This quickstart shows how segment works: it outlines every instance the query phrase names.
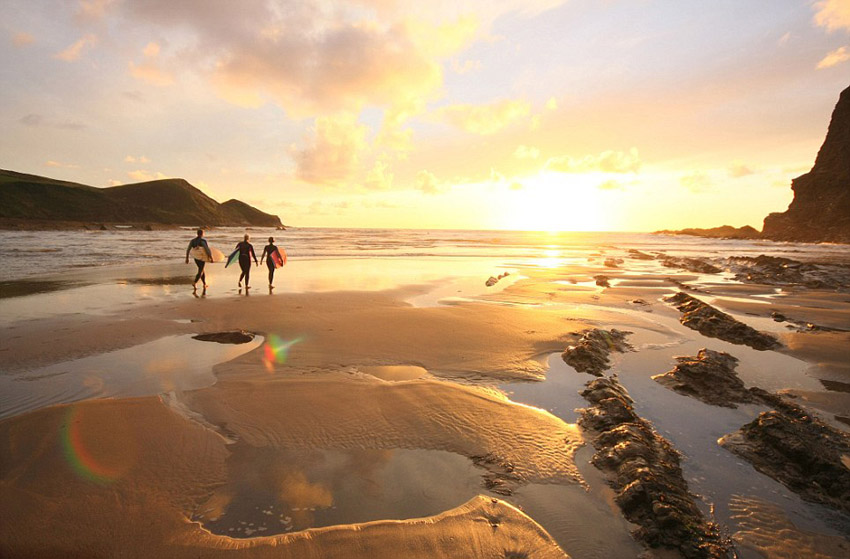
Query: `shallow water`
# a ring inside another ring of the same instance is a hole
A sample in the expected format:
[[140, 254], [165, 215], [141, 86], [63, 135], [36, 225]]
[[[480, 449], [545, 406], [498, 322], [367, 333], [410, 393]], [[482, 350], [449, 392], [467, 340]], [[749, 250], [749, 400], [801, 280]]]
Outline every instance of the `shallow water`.
[[[600, 265], [606, 257], [626, 258], [634, 269], [653, 269], [655, 262], [630, 259], [626, 251], [630, 248], [649, 253], [661, 252], [674, 256], [707, 256], [711, 257], [773, 255], [811, 261], [850, 263], [850, 247], [845, 245], [785, 243], [763, 241], [719, 240], [639, 233], [442, 230], [343, 229], [308, 228], [279, 231], [268, 228], [249, 228], [255, 248], [261, 250], [269, 236], [275, 237], [277, 245], [285, 248], [291, 260], [365, 259], [380, 258], [498, 258], [520, 263], [530, 261], [550, 267], [574, 263], [586, 265], [591, 257]], [[0, 258], [5, 264], [0, 270], [0, 282], [46, 275], [68, 272], [76, 269], [110, 267], [123, 264], [179, 263], [183, 260], [187, 244], [194, 235], [194, 227], [160, 231], [117, 230], [103, 231], [0, 231]], [[208, 243], [226, 253], [241, 239], [245, 228], [219, 228], [207, 231]], [[40, 259], [36, 267], [32, 258]]]
[[170, 392], [196, 389], [215, 384], [213, 366], [232, 359], [259, 346], [264, 338], [257, 336], [253, 341], [243, 344], [222, 344], [193, 340], [191, 334], [167, 337], [128, 348], [64, 362], [33, 370], [0, 374], [0, 418], [17, 415], [46, 406], [95, 398], [116, 398], [153, 395]]
[[460, 505], [478, 494], [486, 494], [481, 477], [482, 472], [468, 458], [445, 451], [410, 449], [365, 449], [349, 450], [257, 448], [238, 443], [229, 447], [231, 455], [227, 462], [229, 482], [215, 490], [212, 496], [199, 506], [192, 518], [214, 533], [240, 538], [272, 535], [318, 527], [386, 519], [406, 519], [435, 515]]

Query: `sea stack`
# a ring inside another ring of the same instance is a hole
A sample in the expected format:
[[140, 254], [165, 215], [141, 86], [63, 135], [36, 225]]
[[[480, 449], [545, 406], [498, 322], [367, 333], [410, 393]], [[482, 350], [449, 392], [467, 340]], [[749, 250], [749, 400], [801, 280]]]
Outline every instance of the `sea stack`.
[[770, 239], [784, 241], [850, 243], [850, 86], [842, 92], [832, 115], [826, 138], [817, 156], [815, 164], [811, 171], [793, 180], [792, 187], [794, 198], [785, 212], [769, 214], [764, 221], [763, 236]]

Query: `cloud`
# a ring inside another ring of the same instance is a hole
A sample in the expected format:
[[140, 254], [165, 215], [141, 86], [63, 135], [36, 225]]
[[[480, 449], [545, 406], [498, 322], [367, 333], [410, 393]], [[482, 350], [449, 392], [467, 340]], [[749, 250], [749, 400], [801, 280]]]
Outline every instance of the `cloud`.
[[128, 176], [135, 181], [144, 182], [155, 180], [167, 179], [169, 177], [160, 172], [152, 173], [146, 170], [135, 170], [127, 173]]
[[824, 69], [829, 68], [850, 60], [850, 54], [846, 47], [841, 47], [828, 53], [817, 65], [816, 69]]
[[425, 194], [431, 195], [435, 195], [443, 193], [447, 191], [446, 187], [442, 185], [435, 175], [426, 170], [422, 170], [417, 173], [415, 188], [421, 191]]
[[270, 101], [282, 106], [291, 116], [304, 117], [340, 111], [357, 111], [366, 106], [390, 107], [423, 102], [435, 98], [442, 83], [441, 59], [455, 54], [472, 40], [479, 26], [477, 18], [466, 16], [446, 18], [432, 23], [430, 19], [409, 17], [401, 11], [378, 9], [371, 1], [364, 10], [361, 2], [328, 2], [284, 0], [279, 2], [251, 0], [239, 2], [185, 0], [178, 3], [164, 0], [126, 0], [122, 5], [128, 20], [144, 20], [164, 29], [187, 30], [194, 43], [179, 52], [179, 62], [209, 79], [222, 98], [242, 106], [258, 106]]
[[526, 101], [512, 100], [502, 100], [488, 105], [478, 105], [460, 104], [441, 108], [437, 112], [438, 116], [445, 121], [471, 133], [483, 135], [493, 134], [504, 128], [513, 122], [528, 115], [530, 111], [530, 106]]
[[148, 158], [144, 156], [139, 156], [137, 157], [132, 155], [128, 155], [124, 158], [124, 162], [130, 163], [134, 163], [138, 162], [139, 163], [146, 164], [150, 162]]
[[11, 36], [11, 41], [14, 46], [19, 48], [30, 45], [35, 43], [35, 37], [29, 33], [23, 32], [18, 32]]
[[77, 169], [81, 167], [79, 165], [63, 163], [52, 160], [45, 161], [45, 165], [49, 167], [60, 168]]
[[79, 0], [76, 15], [77, 20], [83, 22], [90, 22], [102, 20], [109, 10], [115, 4], [115, 0]]
[[523, 145], [519, 145], [514, 152], [513, 156], [518, 159], [528, 159], [535, 160], [540, 157], [540, 150], [535, 147]]
[[752, 168], [740, 162], [734, 162], [728, 169], [728, 173], [730, 177], [735, 178], [739, 178], [750, 175], [754, 174], [755, 172]]
[[613, 179], [605, 181], [597, 186], [598, 189], [603, 190], [621, 190], [625, 188], [623, 184], [619, 181]]
[[819, 26], [824, 27], [830, 32], [843, 29], [850, 32], [850, 3], [846, 0], [823, 0], [815, 3], [813, 7], [816, 12], [814, 16], [814, 22]]
[[680, 184], [689, 190], [694, 193], [700, 193], [706, 191], [711, 185], [711, 181], [706, 173], [701, 171], [695, 171], [679, 178]]
[[551, 110], [556, 110], [558, 106], [557, 101], [554, 97], [550, 97], [547, 101], [545, 105], [546, 109]]
[[387, 190], [391, 188], [394, 175], [389, 172], [389, 164], [383, 159], [379, 159], [368, 173], [364, 182], [364, 186], [369, 189], [376, 190]]
[[97, 43], [97, 37], [92, 34], [87, 34], [71, 45], [62, 51], [54, 55], [54, 58], [70, 62], [78, 60], [85, 49], [93, 48]]
[[158, 59], [161, 48], [159, 44], [155, 42], [149, 42], [143, 50], [143, 60], [138, 64], [132, 61], [128, 62], [129, 71], [132, 76], [142, 81], [158, 86], [166, 86], [171, 85], [174, 81], [173, 76], [161, 68], [159, 64]]
[[30, 127], [47, 127], [65, 130], [72, 130], [77, 131], [86, 129], [87, 125], [77, 121], [58, 121], [46, 118], [43, 115], [31, 113], [19, 119], [19, 122]]
[[589, 155], [577, 160], [569, 156], [562, 156], [548, 159], [544, 167], [545, 169], [558, 172], [568, 173], [602, 172], [619, 174], [630, 173], [638, 173], [642, 164], [637, 149], [633, 147], [627, 152], [607, 150], [597, 155]]
[[309, 146], [291, 151], [296, 164], [296, 174], [299, 179], [309, 183], [321, 185], [340, 185], [353, 176], [358, 169], [361, 153], [367, 148], [366, 135], [368, 127], [358, 123], [355, 116], [349, 113], [334, 117], [316, 117], [313, 136]]

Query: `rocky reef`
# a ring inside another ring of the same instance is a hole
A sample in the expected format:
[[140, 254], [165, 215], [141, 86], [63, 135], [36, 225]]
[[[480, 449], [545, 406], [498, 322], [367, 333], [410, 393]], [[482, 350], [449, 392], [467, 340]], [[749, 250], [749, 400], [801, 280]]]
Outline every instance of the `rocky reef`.
[[794, 406], [789, 410], [781, 409], [762, 413], [755, 419], [734, 433], [721, 437], [719, 444], [749, 461], [758, 470], [782, 483], [805, 499], [822, 503], [850, 514], [850, 435], [832, 428], [810, 414], [800, 413], [800, 409]]
[[607, 377], [591, 381], [581, 395], [593, 405], [580, 411], [579, 425], [591, 435], [591, 441], [596, 451], [592, 459], [593, 465], [609, 475], [609, 481], [616, 492], [615, 500], [626, 518], [640, 527], [632, 535], [649, 546], [676, 549], [687, 559], [716, 559], [730, 557], [731, 545], [721, 537], [715, 524], [707, 520], [695, 503], [682, 474], [679, 454], [667, 440], [658, 434], [648, 422], [637, 415], [632, 405], [633, 401], [616, 379]]
[[739, 359], [727, 353], [703, 348], [699, 350], [697, 356], [688, 356], [676, 357], [678, 363], [672, 370], [660, 375], [652, 376], [653, 380], [679, 393], [693, 397], [711, 405], [735, 408], [737, 403], [746, 403], [762, 401], [760, 397], [747, 389], [735, 371]]
[[764, 219], [763, 236], [770, 239], [785, 241], [850, 243], [850, 86], [840, 94], [839, 100], [833, 112], [826, 137], [811, 171], [793, 180], [792, 187], [794, 198], [785, 212], [771, 214]]
[[682, 291], [666, 298], [665, 301], [674, 305], [682, 314], [680, 320], [682, 324], [707, 336], [716, 338], [736, 344], [749, 346], [757, 350], [767, 350], [776, 348], [781, 345], [777, 339], [770, 335], [756, 330], [725, 313]]
[[727, 268], [735, 274], [735, 279], [743, 282], [770, 285], [793, 286], [801, 286], [813, 289], [843, 289], [850, 288], [850, 266], [838, 264], [826, 264], [806, 262], [802, 262], [788, 258], [760, 255], [756, 257], [734, 256], [726, 259]]
[[576, 344], [569, 346], [562, 354], [563, 360], [577, 371], [599, 376], [610, 367], [609, 355], [613, 351], [623, 353], [632, 349], [625, 339], [631, 332], [615, 330], [590, 329], [573, 334], [581, 336]]
[[680, 230], [665, 230], [657, 231], [656, 234], [683, 235], [695, 236], [707, 238], [728, 239], [746, 239], [744, 240], [758, 239], [762, 237], [761, 233], [753, 227], [746, 225], [738, 228], [728, 225], [706, 229], [698, 228], [688, 228]]

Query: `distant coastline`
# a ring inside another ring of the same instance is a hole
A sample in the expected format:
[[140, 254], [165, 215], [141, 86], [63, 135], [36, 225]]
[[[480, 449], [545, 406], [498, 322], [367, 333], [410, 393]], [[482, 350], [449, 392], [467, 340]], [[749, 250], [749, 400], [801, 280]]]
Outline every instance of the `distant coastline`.
[[183, 179], [167, 179], [102, 188], [0, 169], [0, 229], [13, 230], [74, 230], [79, 229], [102, 230], [116, 229], [153, 230], [187, 227], [234, 227], [245, 226], [285, 228], [280, 218], [235, 199], [219, 203]]

